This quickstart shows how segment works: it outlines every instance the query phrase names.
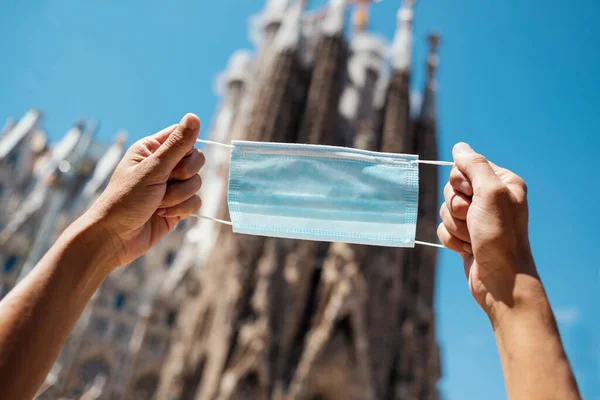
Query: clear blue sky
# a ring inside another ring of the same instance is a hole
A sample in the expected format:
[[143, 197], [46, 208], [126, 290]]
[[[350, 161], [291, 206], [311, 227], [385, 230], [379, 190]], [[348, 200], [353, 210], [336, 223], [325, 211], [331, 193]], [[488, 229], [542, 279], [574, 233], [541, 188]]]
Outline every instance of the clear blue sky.
[[[530, 187], [531, 233], [536, 260], [552, 303], [557, 312], [567, 349], [586, 398], [600, 400], [600, 266], [597, 255], [599, 217], [595, 205], [600, 195], [598, 157], [600, 141], [600, 3], [595, 0], [561, 1], [556, 0], [456, 1], [421, 0], [416, 9], [415, 89], [422, 87], [425, 33], [433, 27], [443, 35], [439, 81], [440, 155], [449, 160], [452, 145], [462, 139], [498, 163], [524, 176]], [[108, 1], [96, 2], [39, 0], [36, 5], [12, 0], [3, 3], [0, 20], [0, 120], [21, 115], [30, 107], [37, 107], [46, 114], [45, 126], [54, 141], [80, 116], [93, 116], [101, 121], [100, 138], [108, 142], [118, 129], [126, 128], [132, 140], [176, 122], [186, 112], [196, 112], [203, 121], [206, 134], [218, 101], [213, 91], [213, 79], [234, 49], [251, 47], [247, 37], [247, 17], [262, 8], [263, 1], [238, 0]], [[458, 256], [441, 250], [436, 298], [439, 336], [443, 351], [443, 392], [447, 399], [505, 399], [499, 360], [489, 322], [470, 298]], [[373, 30], [392, 38], [398, 0], [386, 0], [373, 8]]]

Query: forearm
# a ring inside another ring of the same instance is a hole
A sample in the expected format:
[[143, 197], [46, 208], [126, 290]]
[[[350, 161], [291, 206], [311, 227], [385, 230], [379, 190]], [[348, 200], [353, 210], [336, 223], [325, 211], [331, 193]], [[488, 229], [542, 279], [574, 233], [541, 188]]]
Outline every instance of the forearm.
[[505, 377], [508, 396], [513, 399], [546, 399], [550, 398], [571, 399], [579, 399], [578, 389], [562, 344], [556, 323], [544, 289], [538, 278], [527, 274], [520, 274], [516, 277], [514, 289], [514, 302], [510, 308], [504, 304], [496, 307], [494, 315], [489, 316], [493, 325]]
[[69, 333], [93, 294], [114, 267], [113, 257], [106, 247], [107, 239], [99, 226], [88, 217], [84, 216], [68, 228], [28, 276], [13, 289], [0, 303], [0, 377], [0, 397], [14, 399], [32, 399], [61, 349]]

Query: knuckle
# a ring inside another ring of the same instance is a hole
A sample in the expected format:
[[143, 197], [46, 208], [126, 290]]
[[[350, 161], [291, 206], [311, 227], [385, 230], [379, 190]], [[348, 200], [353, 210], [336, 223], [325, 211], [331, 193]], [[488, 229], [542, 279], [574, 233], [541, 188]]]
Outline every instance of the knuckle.
[[522, 191], [526, 194], [528, 193], [528, 187], [524, 179], [519, 176], [515, 175], [515, 184], [519, 187], [520, 187]]
[[201, 200], [200, 196], [196, 195], [193, 198], [193, 205], [194, 211], [196, 211], [201, 208], [202, 204], [202, 200]]
[[187, 192], [197, 193], [200, 189], [202, 185], [202, 181], [199, 175], [195, 174], [190, 178], [189, 179], [187, 183]]
[[443, 224], [447, 226], [450, 225], [452, 225], [452, 216], [448, 208], [444, 205], [440, 211], [440, 216]]
[[457, 218], [461, 218], [467, 215], [470, 206], [470, 202], [466, 200], [460, 195], [454, 195], [450, 201], [450, 205], [449, 210], [453, 216]]
[[525, 195], [527, 195], [529, 190], [527, 185], [525, 181], [524, 180], [521, 186], [522, 189]]
[[177, 201], [177, 197], [178, 197], [175, 191], [172, 187], [169, 187], [165, 193], [164, 197], [163, 198], [163, 204], [170, 205], [168, 206], [174, 205]]
[[444, 243], [448, 240], [449, 236], [447, 234], [446, 228], [444, 224], [442, 223], [441, 223], [438, 225], [437, 232], [438, 237], [442, 243]]
[[185, 146], [184, 134], [182, 129], [183, 128], [179, 127], [170, 135], [167, 142], [168, 148], [175, 150], [175, 149], [179, 149]]
[[194, 180], [195, 178], [196, 186], [196, 191], [200, 190], [200, 189], [202, 186], [203, 182], [201, 177], [199, 176], [201, 175], [196, 174]]
[[149, 147], [152, 143], [152, 139], [148, 137], [144, 137], [135, 142], [129, 149], [128, 152], [132, 151], [133, 152], [139, 152], [140, 150], [141, 149]]
[[507, 188], [503, 185], [499, 184], [495, 184], [487, 188], [486, 192], [487, 197], [493, 200], [497, 200], [502, 198], [506, 196], [507, 192]]
[[451, 171], [450, 174], [449, 179], [449, 183], [459, 183], [461, 180], [462, 182], [463, 177], [462, 173], [458, 170], [456, 166], [454, 166]]
[[526, 209], [527, 205], [527, 195], [525, 194], [518, 194], [515, 196], [515, 203], [519, 206], [524, 206]]
[[173, 191], [174, 190], [170, 187], [167, 187], [167, 189], [163, 197], [163, 203], [170, 203], [174, 196]]
[[446, 196], [451, 194], [452, 192], [452, 190], [451, 181], [450, 181], [446, 183], [444, 187], [444, 193]]
[[486, 157], [480, 154], [476, 153], [471, 156], [471, 162], [477, 164], [489, 163]]
[[451, 174], [448, 185], [452, 186], [456, 186], [459, 185], [462, 180], [462, 178], [461, 177], [457, 175]]
[[441, 243], [442, 244], [446, 247], [450, 249], [454, 249], [456, 246], [456, 240], [446, 229], [442, 224], [438, 228], [438, 237]]
[[454, 190], [451, 186], [450, 183], [447, 183], [445, 188], [443, 192], [445, 201], [449, 203], [451, 202], [455, 194]]
[[468, 207], [468, 202], [461, 197], [461, 196], [457, 194], [452, 197], [451, 202], [451, 209], [455, 212], [469, 208]]
[[183, 172], [187, 177], [191, 177], [194, 175], [196, 175], [196, 171], [197, 172], [195, 167], [192, 162], [187, 162], [182, 165]]
[[451, 219], [443, 222], [446, 229], [449, 233], [454, 235], [457, 233], [458, 229], [456, 224]]

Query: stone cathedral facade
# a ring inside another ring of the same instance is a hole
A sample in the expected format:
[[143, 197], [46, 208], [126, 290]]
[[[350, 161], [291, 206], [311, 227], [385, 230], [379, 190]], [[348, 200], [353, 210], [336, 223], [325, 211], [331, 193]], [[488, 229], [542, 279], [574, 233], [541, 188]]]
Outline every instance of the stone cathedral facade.
[[[206, 220], [188, 219], [144, 257], [112, 274], [93, 297], [38, 394], [38, 399], [438, 399], [437, 382], [441, 374], [439, 349], [435, 337], [433, 302], [437, 252], [435, 248], [401, 249], [236, 235], [229, 228]], [[423, 159], [437, 159], [436, 82], [438, 36], [429, 35], [429, 55], [423, 63], [428, 72], [419, 104], [411, 101], [413, 1], [407, 0], [397, 13], [397, 31], [390, 42], [368, 30], [369, 0], [332, 0], [322, 9], [308, 12], [305, 0], [267, 0], [264, 10], [252, 19], [253, 51], [236, 51], [218, 81], [221, 101], [209, 139], [225, 143], [234, 139], [338, 145], [378, 151], [417, 154]], [[17, 121], [8, 120], [0, 134], [0, 294], [4, 296], [37, 262], [67, 224], [77, 218], [102, 191], [125, 149], [125, 136], [120, 133], [108, 147], [94, 141], [95, 121], [78, 122], [56, 145], [48, 145], [41, 112], [32, 109]], [[206, 148], [207, 163], [203, 169], [202, 214], [227, 220], [228, 151], [220, 148]], [[417, 240], [436, 241], [438, 202], [437, 169], [432, 166], [421, 166]]]

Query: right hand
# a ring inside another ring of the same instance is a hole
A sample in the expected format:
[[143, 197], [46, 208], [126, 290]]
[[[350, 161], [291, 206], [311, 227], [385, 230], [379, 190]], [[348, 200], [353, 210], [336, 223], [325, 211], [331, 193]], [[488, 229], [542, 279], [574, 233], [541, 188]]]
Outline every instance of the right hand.
[[537, 277], [528, 239], [528, 219], [527, 188], [523, 179], [506, 169], [496, 166], [481, 155], [476, 153], [466, 143], [458, 143], [453, 150], [455, 165], [450, 174], [450, 178], [444, 189], [444, 200], [440, 212], [442, 222], [438, 228], [439, 239], [446, 247], [458, 252], [462, 257], [471, 292], [474, 298], [491, 317], [497, 305], [502, 304], [512, 308], [515, 301], [516, 278], [520, 273]]
[[197, 193], [202, 183], [198, 172], [206, 161], [202, 151], [194, 148], [200, 127], [200, 120], [193, 114], [186, 114], [178, 124], [168, 127], [153, 135], [143, 138], [131, 146], [117, 167], [106, 189], [87, 213], [82, 216], [84, 222], [101, 228], [111, 240], [110, 253], [114, 255], [114, 267], [128, 264], [146, 252], [174, 228], [179, 221], [197, 212], [201, 206], [201, 200]]

